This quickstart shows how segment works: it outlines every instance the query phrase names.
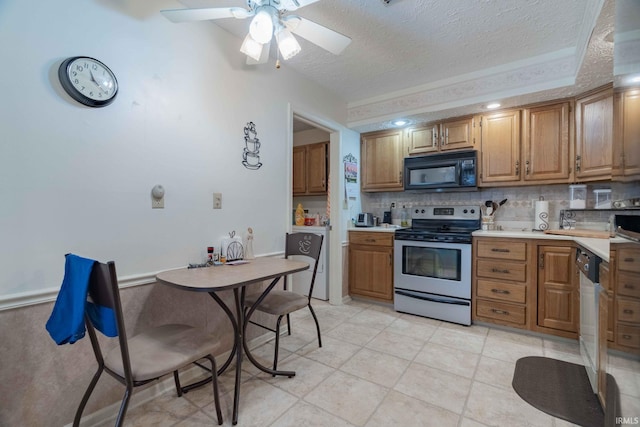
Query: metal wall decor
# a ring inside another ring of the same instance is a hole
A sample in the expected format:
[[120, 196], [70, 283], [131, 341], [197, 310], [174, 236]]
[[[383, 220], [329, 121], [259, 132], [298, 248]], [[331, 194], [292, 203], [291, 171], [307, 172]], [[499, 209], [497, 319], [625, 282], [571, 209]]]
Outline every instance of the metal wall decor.
[[242, 163], [247, 169], [256, 170], [262, 166], [259, 155], [260, 142], [257, 136], [256, 128], [254, 122], [248, 122], [244, 129], [244, 137], [245, 147], [243, 151], [243, 159]]

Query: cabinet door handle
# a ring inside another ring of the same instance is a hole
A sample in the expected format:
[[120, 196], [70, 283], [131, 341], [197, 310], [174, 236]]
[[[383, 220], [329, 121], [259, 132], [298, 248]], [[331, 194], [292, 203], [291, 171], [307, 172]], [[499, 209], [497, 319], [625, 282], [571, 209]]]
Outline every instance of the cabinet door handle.
[[519, 166], [520, 168], [519, 161], [516, 161], [515, 164], [515, 175], [519, 175], [520, 173]]
[[510, 292], [509, 290], [505, 290], [497, 289], [493, 288], [495, 289], [491, 289], [491, 292], [498, 294], [510, 294]]
[[629, 309], [624, 309], [623, 312], [625, 314], [633, 314], [634, 312], [633, 310]]
[[449, 144], [448, 143], [448, 136], [449, 130], [448, 127], [445, 131], [445, 145]]
[[438, 138], [439, 140], [437, 126], [434, 126], [433, 130], [432, 131], [432, 147], [436, 148], [438, 145]]
[[629, 340], [633, 337], [632, 336], [627, 334], [623, 334], [622, 337], [624, 339]]
[[540, 269], [544, 269], [544, 254], [540, 254], [539, 259], [539, 267]]
[[497, 268], [492, 268], [492, 272], [497, 273], [501, 273], [508, 274], [511, 272], [507, 269], [502, 270]]
[[497, 314], [505, 315], [509, 315], [509, 312], [507, 311], [496, 309], [491, 309], [491, 311]]
[[509, 249], [499, 248], [492, 248], [491, 251], [494, 252], [509, 253], [510, 251]]
[[580, 172], [581, 168], [581, 156], [577, 155], [579, 156], [576, 156], [576, 171]]
[[526, 175], [529, 175], [530, 169], [530, 165], [529, 167], [530, 163], [528, 159], [525, 163], [526, 165]]

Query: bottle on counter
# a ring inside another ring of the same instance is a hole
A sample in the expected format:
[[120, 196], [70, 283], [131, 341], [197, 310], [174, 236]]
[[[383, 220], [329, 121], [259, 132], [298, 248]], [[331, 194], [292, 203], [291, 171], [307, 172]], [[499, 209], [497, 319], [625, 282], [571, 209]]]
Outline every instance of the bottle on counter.
[[301, 203], [299, 203], [296, 210], [295, 215], [295, 224], [298, 226], [304, 226], [305, 224], [305, 213], [303, 207]]
[[400, 213], [400, 218], [401, 224], [399, 224], [403, 227], [408, 227], [409, 225], [409, 213], [405, 205], [403, 205], [403, 207]]

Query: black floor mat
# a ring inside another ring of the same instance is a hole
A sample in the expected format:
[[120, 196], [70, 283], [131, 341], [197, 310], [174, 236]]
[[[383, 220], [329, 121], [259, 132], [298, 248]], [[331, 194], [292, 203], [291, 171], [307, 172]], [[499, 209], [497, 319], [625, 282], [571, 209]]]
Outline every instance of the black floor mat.
[[584, 427], [600, 427], [604, 425], [604, 413], [596, 395], [592, 391], [584, 366], [549, 358], [532, 356], [519, 359], [516, 363], [512, 385], [520, 397], [536, 408], [553, 416]]

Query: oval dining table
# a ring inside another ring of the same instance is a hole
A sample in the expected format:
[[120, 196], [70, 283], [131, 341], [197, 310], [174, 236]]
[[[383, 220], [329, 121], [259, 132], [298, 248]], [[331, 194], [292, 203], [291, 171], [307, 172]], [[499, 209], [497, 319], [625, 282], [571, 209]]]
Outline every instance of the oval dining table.
[[[156, 275], [156, 279], [159, 283], [183, 290], [208, 293], [224, 311], [232, 324], [234, 335], [234, 345], [227, 360], [218, 370], [218, 374], [222, 374], [236, 357], [234, 400], [232, 423], [237, 425], [240, 393], [241, 375], [241, 368], [243, 353], [259, 369], [272, 375], [280, 375], [290, 377], [296, 376], [294, 371], [286, 371], [274, 370], [259, 363], [251, 354], [246, 341], [246, 329], [248, 322], [255, 310], [277, 283], [281, 277], [308, 269], [310, 265], [306, 262], [289, 259], [268, 257], [261, 257], [246, 262], [235, 264], [231, 263], [215, 266], [199, 268], [183, 268], [162, 272]], [[244, 307], [245, 293], [248, 286], [258, 284], [268, 280], [272, 280], [253, 305], [245, 312]], [[234, 295], [235, 313], [220, 297], [217, 293], [226, 290], [232, 290]], [[203, 385], [211, 381], [210, 377], [202, 381], [182, 387], [184, 392]]]

